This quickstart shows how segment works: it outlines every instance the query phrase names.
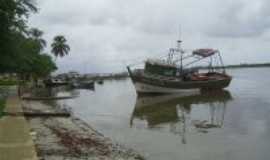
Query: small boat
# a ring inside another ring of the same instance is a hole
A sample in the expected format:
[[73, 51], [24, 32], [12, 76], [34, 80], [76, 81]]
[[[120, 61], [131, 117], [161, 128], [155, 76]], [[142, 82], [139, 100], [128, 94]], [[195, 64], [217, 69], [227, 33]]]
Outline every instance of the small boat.
[[65, 85], [69, 84], [68, 83], [68, 82], [64, 80], [55, 78], [50, 78], [45, 80], [44, 79], [44, 83], [46, 87], [55, 87]]
[[103, 80], [98, 80], [97, 83], [101, 85], [104, 83]]
[[[178, 43], [177, 48], [171, 48], [168, 54], [165, 59], [149, 59], [145, 61], [144, 69], [131, 69], [131, 65], [127, 66], [128, 71], [137, 93], [168, 93], [187, 92], [191, 92], [203, 90], [216, 89], [221, 89], [226, 88], [230, 84], [232, 77], [227, 74], [219, 51], [214, 49], [198, 49], [194, 50], [190, 53], [185, 52], [181, 47], [181, 39], [176, 42]], [[194, 64], [200, 64], [201, 61], [208, 62], [208, 67], [194, 67]]]
[[78, 89], [87, 89], [94, 90], [95, 86], [94, 85], [94, 81], [83, 81], [79, 82], [73, 82], [69, 85], [73, 88]]

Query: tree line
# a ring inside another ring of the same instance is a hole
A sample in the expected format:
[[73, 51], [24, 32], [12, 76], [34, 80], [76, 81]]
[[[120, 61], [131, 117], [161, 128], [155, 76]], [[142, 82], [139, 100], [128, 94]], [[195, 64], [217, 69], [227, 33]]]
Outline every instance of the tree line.
[[[57, 67], [51, 56], [47, 52], [46, 54], [44, 50], [47, 45], [46, 41], [42, 38], [44, 32], [37, 28], [33, 28], [27, 25], [27, 21], [30, 15], [38, 12], [35, 1], [31, 0], [0, 0], [0, 74], [5, 73], [15, 73], [22, 78], [33, 77], [33, 78], [44, 77], [48, 76], [49, 74], [57, 69]], [[67, 45], [67, 41], [65, 37], [60, 35], [54, 37], [53, 43], [51, 45], [51, 50], [52, 54], [56, 57], [62, 57], [69, 53], [70, 49], [71, 48]]]

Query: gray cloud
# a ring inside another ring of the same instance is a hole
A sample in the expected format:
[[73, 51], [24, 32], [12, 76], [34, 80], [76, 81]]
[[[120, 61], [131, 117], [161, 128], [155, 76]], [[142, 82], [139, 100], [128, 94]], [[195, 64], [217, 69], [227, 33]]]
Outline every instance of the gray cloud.
[[[220, 49], [224, 55], [225, 62], [231, 64], [233, 63], [263, 61], [270, 60], [270, 56], [266, 54], [270, 49], [266, 42], [269, 42], [269, 12], [267, 0], [260, 0], [252, 2], [246, 0], [230, 1], [218, 0], [206, 0], [202, 1], [192, 0], [170, 0], [166, 1], [162, 0], [144, 0], [140, 1], [122, 0], [48, 0], [38, 0], [38, 6], [40, 9], [40, 13], [32, 16], [30, 20], [30, 25], [40, 27], [45, 33], [45, 39], [50, 43], [54, 36], [58, 34], [65, 34], [71, 47], [71, 51], [69, 56], [56, 60], [60, 67], [60, 71], [75, 70], [79, 70], [83, 72], [108, 72], [121, 71], [125, 70], [124, 64], [133, 62], [138, 59], [143, 59], [147, 57], [153, 57], [167, 52], [167, 48], [175, 46], [175, 41], [178, 37], [179, 25], [181, 25], [184, 42], [184, 48], [190, 49], [204, 47], [211, 47]], [[46, 52], [50, 52], [49, 46]]]
[[269, 1], [265, 0], [259, 0], [251, 2], [246, 0], [240, 1], [230, 1], [226, 3], [221, 3], [218, 7], [222, 11], [214, 18], [213, 23], [207, 30], [207, 34], [211, 36], [222, 37], [233, 38], [233, 37], [237, 38], [246, 37], [257, 37], [262, 35], [269, 30], [270, 24], [270, 12]]

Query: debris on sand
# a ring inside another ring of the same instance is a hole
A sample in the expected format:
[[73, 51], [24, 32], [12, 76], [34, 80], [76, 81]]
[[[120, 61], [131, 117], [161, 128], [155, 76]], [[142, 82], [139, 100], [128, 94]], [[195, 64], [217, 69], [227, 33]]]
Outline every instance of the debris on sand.
[[[59, 116], [26, 116], [31, 128], [30, 134], [33, 138], [36, 148], [39, 159], [44, 160], [141, 160], [146, 159], [135, 151], [127, 148], [118, 144], [112, 143], [111, 140], [92, 128], [91, 126], [79, 119], [74, 117], [71, 113], [71, 116], [67, 117]], [[42, 105], [35, 101], [34, 103], [28, 102], [23, 107], [24, 111], [27, 111], [42, 113], [45, 111], [50, 111], [50, 113], [59, 112], [59, 107], [49, 107], [49, 105]]]

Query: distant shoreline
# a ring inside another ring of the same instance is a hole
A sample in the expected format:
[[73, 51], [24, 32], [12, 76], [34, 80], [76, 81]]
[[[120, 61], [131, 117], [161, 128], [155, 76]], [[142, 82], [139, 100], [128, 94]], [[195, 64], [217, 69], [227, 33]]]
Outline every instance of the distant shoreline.
[[[224, 67], [220, 66], [214, 66], [213, 68], [217, 69], [222, 68], [231, 69], [246, 68], [259, 68], [266, 67], [270, 67], [270, 63], [262, 63], [258, 64], [245, 64], [229, 65], [225, 65]], [[204, 67], [197, 67], [201, 69], [206, 69], [209, 67], [205, 66], [202, 66]]]
[[[81, 77], [80, 79], [83, 80], [92, 80], [96, 81], [101, 80], [115, 80], [124, 79], [128, 77], [130, 77], [129, 76], [128, 72], [121, 72], [119, 73], [95, 73], [95, 74], [90, 76], [86, 74]], [[229, 69], [233, 69], [250, 68], [257, 68], [270, 67], [270, 63], [252, 63], [254, 64], [242, 63], [244, 64], [226, 65], [224, 67], [220, 66], [213, 66], [214, 69], [223, 69], [221, 68]], [[193, 68], [202, 69], [207, 69], [210, 67], [206, 66], [198, 66]], [[1, 82], [0, 80], [0, 84], [1, 86]], [[64, 76], [63, 78], [65, 78]], [[63, 74], [62, 75], [63, 77]]]
[[[221, 68], [230, 69], [235, 69], [252, 68], [257, 68], [270, 67], [270, 63], [261, 63], [247, 64], [248, 63], [244, 64], [228, 65], [223, 66], [225, 67], [218, 66], [214, 66], [213, 68], [218, 69], [223, 69]], [[103, 79], [101, 80], [110, 79], [120, 79], [129, 77], [128, 72], [121, 72], [123, 73], [112, 74], [108, 76], [96, 76], [92, 78], [96, 80], [99, 79]], [[202, 69], [208, 69], [208, 67], [206, 66], [199, 66], [195, 68]]]

